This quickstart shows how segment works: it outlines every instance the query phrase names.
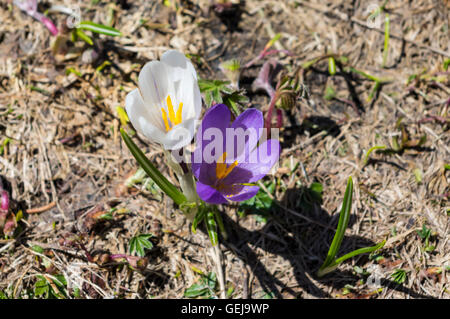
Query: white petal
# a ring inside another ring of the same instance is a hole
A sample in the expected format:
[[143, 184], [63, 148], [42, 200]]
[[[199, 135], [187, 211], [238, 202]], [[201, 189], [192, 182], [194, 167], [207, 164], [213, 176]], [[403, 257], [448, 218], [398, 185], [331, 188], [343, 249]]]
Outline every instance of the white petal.
[[174, 50], [167, 50], [161, 57], [161, 62], [162, 62], [172, 67], [174, 73], [170, 75], [173, 81], [177, 81], [184, 76], [184, 73], [188, 73], [192, 75], [196, 81], [197, 79], [197, 75], [195, 69], [192, 64], [190, 60], [186, 58], [184, 54], [178, 51]]
[[165, 140], [166, 136], [165, 132], [164, 132], [155, 126], [153, 125], [143, 117], [139, 117], [139, 125], [141, 126], [142, 130], [142, 134], [150, 140], [160, 144], [163, 144]]
[[176, 126], [166, 134], [162, 142], [164, 148], [170, 150], [174, 150], [179, 149], [189, 144], [192, 140], [194, 134], [195, 126], [196, 122], [194, 118], [187, 120]]
[[176, 91], [177, 97], [177, 101], [183, 102], [183, 120], [193, 118], [198, 118], [200, 114], [201, 110], [201, 97], [197, 82], [191, 75], [187, 75], [181, 80], [179, 85]]
[[159, 108], [163, 106], [171, 88], [173, 85], [169, 81], [169, 71], [166, 65], [159, 61], [150, 61], [144, 65], [139, 75], [139, 87], [144, 100], [146, 104], [150, 106]]
[[137, 88], [129, 93], [126, 97], [125, 104], [125, 108], [128, 116], [135, 129], [142, 134], [151, 140], [159, 143], [164, 134], [158, 126], [159, 126], [154, 120], [151, 110], [148, 106], [145, 105], [143, 100]]

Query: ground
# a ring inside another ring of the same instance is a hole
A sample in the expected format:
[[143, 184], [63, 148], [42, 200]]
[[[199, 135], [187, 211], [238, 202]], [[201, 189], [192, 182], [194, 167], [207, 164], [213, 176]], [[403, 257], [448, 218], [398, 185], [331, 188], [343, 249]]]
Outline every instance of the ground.
[[[229, 298], [449, 298], [449, 193], [450, 165], [449, 102], [449, 1], [387, 1], [377, 16], [369, 16], [384, 4], [379, 1], [295, 1], [249, 0], [229, 7], [221, 1], [72, 1], [41, 1], [37, 10], [42, 12], [57, 3], [79, 10], [83, 19], [114, 26], [123, 36], [92, 35], [95, 48], [80, 40], [73, 47], [51, 50], [55, 37], [41, 24], [8, 1], [0, 3], [0, 177], [12, 197], [11, 210], [19, 220], [14, 234], [0, 238], [0, 296], [11, 298], [185, 298], [211, 272], [218, 273], [208, 236], [204, 231], [191, 232], [191, 224], [169, 198], [139, 183], [129, 188], [123, 183], [135, 172], [138, 165], [120, 137], [119, 127], [133, 128], [119, 119], [127, 93], [136, 88], [139, 71], [146, 61], [157, 59], [169, 48], [180, 50], [191, 58], [201, 79], [227, 80], [219, 65], [224, 61], [237, 58], [243, 66], [256, 57], [276, 34], [282, 35], [270, 49], [280, 50], [256, 62], [241, 72], [240, 85], [250, 101], [242, 108], [255, 107], [267, 113], [270, 99], [264, 91], [253, 91], [252, 84], [265, 61], [273, 58], [289, 75], [296, 74], [304, 91], [282, 112], [280, 164], [275, 174], [264, 178], [264, 207], [231, 205], [220, 207], [229, 238], [220, 238], [225, 283]], [[364, 254], [348, 260], [321, 279], [316, 274], [333, 239], [348, 177], [354, 178], [353, 213], [339, 255], [386, 240], [386, 245], [374, 254]], [[110, 254], [127, 254], [131, 239], [140, 234], [151, 234], [152, 249], [145, 250], [146, 266], [133, 268], [123, 259], [109, 260]], [[161, 149], [137, 134], [132, 138], [173, 183], [177, 180], [165, 164]], [[48, 15], [60, 28], [68, 17], [59, 12]], [[337, 72], [331, 76], [327, 63], [332, 55], [337, 62]], [[385, 51], [385, 19], [388, 14], [390, 22], [388, 47]], [[202, 296], [219, 297], [217, 288]], [[382, 82], [374, 91], [372, 75]], [[383, 147], [367, 153], [374, 146]], [[108, 218], [95, 218], [104, 213]]]

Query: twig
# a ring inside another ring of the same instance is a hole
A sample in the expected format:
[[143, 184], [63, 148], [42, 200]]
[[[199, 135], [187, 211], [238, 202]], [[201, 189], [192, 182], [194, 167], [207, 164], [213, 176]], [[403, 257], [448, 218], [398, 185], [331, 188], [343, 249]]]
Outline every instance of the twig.
[[30, 214], [39, 213], [46, 211], [52, 208], [56, 205], [56, 201], [55, 203], [54, 201], [44, 206], [39, 207], [26, 210], [26, 213]]
[[219, 244], [215, 244], [217, 245], [211, 247], [211, 254], [216, 265], [217, 271], [217, 277], [219, 282], [220, 292], [220, 298], [222, 299], [226, 299], [225, 281], [224, 276], [222, 265], [222, 255], [220, 249]]

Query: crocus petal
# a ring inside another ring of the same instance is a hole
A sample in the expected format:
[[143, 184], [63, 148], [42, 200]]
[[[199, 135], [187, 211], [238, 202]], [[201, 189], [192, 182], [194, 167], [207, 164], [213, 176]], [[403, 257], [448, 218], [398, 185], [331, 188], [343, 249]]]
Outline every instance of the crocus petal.
[[202, 141], [203, 139], [204, 133], [207, 129], [211, 128], [215, 128], [220, 129], [223, 133], [225, 138], [226, 128], [230, 125], [231, 114], [228, 108], [225, 104], [216, 104], [209, 109], [205, 114], [203, 118], [202, 122], [197, 134], [197, 141]]
[[250, 154], [255, 148], [261, 136], [264, 122], [262, 111], [255, 109], [247, 109], [237, 117], [231, 126], [232, 131], [231, 132], [237, 136], [233, 141], [227, 136], [227, 142], [234, 147], [234, 153], [230, 152], [231, 150], [227, 151], [228, 155], [234, 154], [234, 158], [230, 158], [230, 162], [236, 160], [239, 162], [247, 162]]
[[232, 196], [228, 197], [227, 196], [228, 200], [235, 201], [242, 201], [247, 200], [255, 196], [257, 193], [259, 189], [259, 187], [257, 186], [245, 186], [239, 193], [239, 194]]
[[279, 140], [271, 139], [264, 142], [250, 154], [250, 163], [239, 163], [223, 181], [224, 184], [249, 183], [253, 183], [259, 180], [269, 173], [271, 169], [279, 159], [280, 149]]
[[[172, 79], [177, 80], [177, 77], [181, 76], [186, 72], [193, 76], [196, 81], [197, 79], [197, 75], [195, 70], [190, 60], [186, 58], [184, 54], [175, 50], [167, 50], [161, 57], [161, 62], [165, 63], [173, 68], [171, 75]], [[180, 77], [178, 80], [182, 78]]]
[[195, 118], [191, 118], [191, 119], [184, 121], [173, 128], [173, 129], [166, 133], [161, 143], [165, 149], [170, 150], [177, 150], [190, 143], [193, 137], [194, 132], [195, 128], [196, 120]]
[[270, 139], [261, 144], [252, 154], [258, 153], [252, 157], [257, 158], [258, 162], [254, 163], [243, 164], [242, 168], [253, 171], [253, 177], [248, 182], [252, 183], [257, 181], [269, 173], [272, 168], [279, 159], [281, 149], [279, 141], [275, 139]]
[[221, 182], [225, 185], [230, 185], [244, 183], [249, 183], [251, 179], [252, 180], [254, 176], [254, 172], [253, 171], [248, 169], [242, 165], [238, 164]]
[[196, 187], [199, 198], [208, 203], [215, 204], [220, 204], [227, 203], [226, 199], [220, 192], [213, 188], [200, 182], [197, 182]]
[[174, 82], [175, 86], [174, 91], [175, 89], [175, 102], [177, 106], [182, 102], [183, 106], [182, 119], [198, 118], [200, 116], [202, 103], [201, 102], [201, 97], [199, 88], [196, 80], [190, 73], [186, 73], [184, 77], [178, 82]]
[[[126, 97], [125, 102], [125, 108], [128, 116], [135, 129], [142, 133], [144, 129], [141, 123], [151, 123], [155, 127], [157, 127], [162, 133], [164, 129], [161, 117], [157, 114], [155, 109], [147, 106], [144, 102], [140, 93], [137, 88], [129, 93]], [[144, 122], [139, 118], [144, 118], [145, 120]]]
[[147, 138], [153, 141], [161, 144], [165, 136], [165, 132], [160, 129], [159, 127], [154, 125], [155, 121], [153, 120], [152, 109], [147, 107], [144, 102], [137, 88], [129, 93], [126, 97], [125, 104], [126, 111], [129, 118], [135, 129], [145, 136]]
[[[192, 155], [192, 159], [191, 160], [194, 173], [199, 169], [199, 164], [205, 162], [211, 163], [225, 151], [225, 139], [226, 129], [229, 124], [231, 116], [230, 112], [227, 106], [223, 104], [218, 104], [211, 107], [205, 114], [196, 136], [196, 148]], [[210, 154], [206, 152], [210, 147], [214, 148], [215, 154]], [[217, 147], [222, 149], [217, 151], [214, 146], [218, 142], [222, 142]], [[208, 136], [210, 132], [211, 136]], [[208, 144], [215, 143], [212, 145]]]
[[170, 88], [169, 77], [167, 68], [165, 64], [159, 61], [150, 61], [144, 65], [139, 75], [138, 81], [140, 90], [144, 101], [147, 106], [154, 108], [160, 108], [164, 106], [165, 100], [169, 93]]

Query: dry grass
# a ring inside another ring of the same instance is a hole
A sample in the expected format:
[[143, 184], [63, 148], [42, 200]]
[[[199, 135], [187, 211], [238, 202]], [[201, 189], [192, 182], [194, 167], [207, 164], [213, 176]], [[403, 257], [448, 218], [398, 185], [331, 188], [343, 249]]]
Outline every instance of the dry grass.
[[[443, 64], [449, 55], [449, 1], [389, 1], [386, 7], [391, 19], [391, 37], [386, 68], [381, 68], [384, 23], [373, 29], [366, 26], [368, 3], [340, 1], [246, 1], [239, 24], [223, 22], [209, 7], [209, 1], [176, 1], [180, 8], [176, 12], [157, 1], [135, 1], [128, 6], [100, 1], [95, 6], [84, 0], [81, 10], [84, 19], [105, 23], [109, 6], [115, 9], [114, 26], [124, 34], [118, 38], [101, 36], [97, 41], [100, 58], [93, 63], [83, 63], [80, 51], [71, 56], [53, 55], [50, 49], [51, 36], [44, 26], [5, 2], [0, 3], [0, 141], [11, 139], [0, 159], [0, 175], [9, 182], [17, 209], [31, 210], [20, 223], [22, 231], [13, 238], [0, 240], [0, 290], [14, 297], [24, 297], [34, 288], [38, 275], [64, 274], [68, 289], [82, 287], [81, 298], [111, 297], [132, 298], [182, 298], [184, 290], [200, 279], [196, 269], [206, 273], [216, 270], [205, 233], [192, 234], [188, 223], [166, 198], [161, 201], [143, 189], [124, 190], [121, 184], [137, 165], [118, 135], [119, 122], [116, 106], [123, 106], [126, 94], [135, 87], [140, 67], [170, 47], [191, 54], [201, 78], [225, 79], [218, 67], [220, 62], [234, 57], [246, 63], [257, 55], [274, 33], [283, 35], [277, 45], [292, 52], [292, 56], [279, 56], [280, 63], [293, 70], [304, 63], [329, 52], [348, 57], [349, 65], [390, 81], [368, 102], [373, 83], [362, 76], [343, 72], [331, 77], [325, 59], [301, 74], [303, 83], [311, 93], [286, 114], [280, 136], [283, 142], [281, 166], [275, 176], [266, 178], [279, 182], [274, 196], [281, 205], [273, 205], [268, 222], [262, 223], [252, 216], [240, 217], [235, 206], [221, 207], [230, 238], [221, 244], [225, 279], [234, 290], [231, 298], [259, 298], [269, 291], [276, 298], [449, 298], [449, 173], [443, 166], [450, 163], [449, 104], [449, 73], [443, 71]], [[379, 253], [384, 259], [369, 259], [367, 255], [352, 259], [324, 278], [319, 280], [315, 274], [325, 255], [333, 235], [347, 179], [352, 174], [355, 184], [353, 217], [340, 251], [345, 252], [389, 238], [388, 243]], [[84, 232], [87, 251], [94, 255], [126, 253], [130, 238], [140, 233], [154, 233], [155, 248], [148, 253], [149, 263], [144, 271], [134, 271], [127, 267], [89, 262], [82, 250], [60, 246], [59, 239], [66, 233]], [[426, 135], [426, 144], [391, 154], [373, 152], [368, 163], [364, 163], [365, 151], [378, 144], [391, 148], [393, 138], [401, 134], [399, 119], [413, 142]], [[114, 207], [128, 210], [127, 214], [115, 214], [114, 220], [91, 230], [86, 228], [86, 215], [99, 204], [104, 211]], [[252, 106], [266, 110], [270, 100], [262, 92], [251, 92], [251, 83], [262, 64], [258, 63], [242, 74], [241, 84], [248, 92]], [[322, 203], [309, 204], [304, 200], [307, 187], [314, 181], [321, 182], [324, 190]], [[424, 243], [415, 231], [424, 225], [432, 229], [433, 252], [424, 251]], [[380, 288], [369, 284], [366, 277], [355, 272], [354, 265], [366, 269], [380, 278]], [[161, 154], [156, 147], [139, 141], [151, 158], [163, 168]], [[32, 245], [40, 245], [53, 269], [45, 271]], [[407, 280], [399, 286], [390, 276], [398, 267], [407, 271]], [[325, 89], [331, 85], [340, 99], [325, 100]], [[405, 84], [412, 74], [423, 74], [422, 80]], [[83, 77], [64, 73], [69, 66], [77, 69]], [[95, 70], [106, 60], [112, 63], [102, 73]], [[417, 182], [414, 172], [417, 168], [421, 173], [421, 183]], [[53, 208], [32, 211], [55, 202]], [[351, 285], [350, 293], [343, 295], [345, 285]], [[64, 15], [51, 15], [62, 23]], [[445, 76], [441, 83], [432, 77]], [[140, 25], [140, 19], [147, 19], [147, 25]], [[432, 116], [445, 119], [442, 124]], [[290, 174], [296, 163], [302, 164]], [[65, 1], [75, 6], [77, 1]]]

